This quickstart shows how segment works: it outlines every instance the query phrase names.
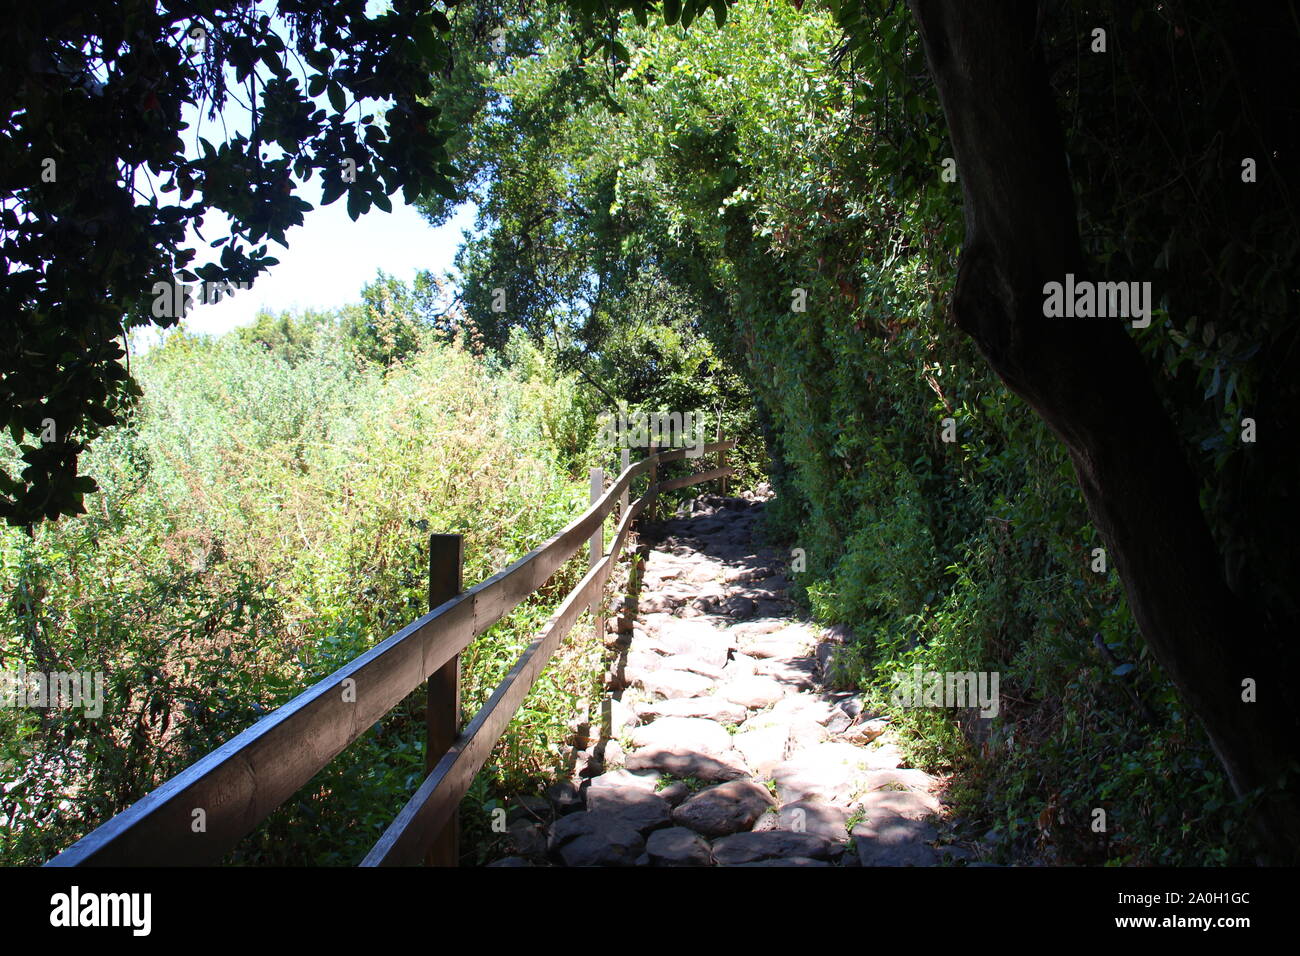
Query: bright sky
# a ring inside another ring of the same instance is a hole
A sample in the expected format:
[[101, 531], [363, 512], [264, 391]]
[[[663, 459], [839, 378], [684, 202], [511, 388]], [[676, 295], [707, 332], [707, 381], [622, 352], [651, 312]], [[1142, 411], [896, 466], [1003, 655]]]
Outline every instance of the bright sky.
[[435, 229], [411, 206], [405, 204], [400, 190], [392, 196], [392, 214], [373, 208], [354, 223], [347, 215], [345, 197], [328, 206], [319, 206], [320, 177], [315, 177], [299, 194], [316, 208], [304, 215], [304, 224], [286, 231], [287, 250], [270, 241], [268, 253], [281, 261], [248, 288], [211, 304], [195, 303], [182, 325], [191, 332], [219, 334], [252, 321], [260, 309], [272, 312], [310, 308], [330, 309], [359, 300], [362, 286], [375, 278], [377, 270], [408, 281], [421, 269], [440, 275], [449, 270], [465, 229], [472, 228], [475, 210], [467, 204], [445, 225]]
[[[280, 312], [311, 308], [330, 309], [359, 301], [362, 286], [375, 278], [378, 271], [409, 282], [419, 270], [428, 270], [440, 276], [449, 271], [465, 230], [472, 228], [477, 211], [467, 203], [444, 227], [432, 228], [414, 208], [405, 204], [401, 189], [391, 196], [392, 214], [373, 208], [354, 223], [346, 212], [346, 195], [327, 207], [319, 204], [321, 181], [319, 174], [306, 183], [294, 180], [298, 196], [315, 207], [304, 215], [304, 225], [286, 230], [287, 249], [268, 239], [268, 254], [280, 261], [246, 290], [238, 290], [209, 305], [201, 302], [198, 294], [180, 326], [194, 333], [217, 335], [252, 321], [259, 311]], [[239, 130], [248, 135], [252, 118], [237, 95], [231, 95], [216, 128], [203, 112], [187, 105], [182, 115], [188, 129], [181, 135], [192, 140], [192, 153], [198, 154], [197, 136]], [[212, 210], [205, 218], [203, 232], [209, 241], [229, 235], [229, 220]], [[217, 253], [191, 231], [186, 240], [199, 252], [192, 267], [217, 258]], [[134, 347], [145, 350], [159, 338], [157, 329], [140, 329], [133, 338]], [[372, 112], [382, 115], [389, 104], [362, 99], [355, 113]], [[368, 0], [367, 15], [373, 17], [387, 7], [385, 0]], [[153, 189], [143, 171], [137, 173], [137, 186], [146, 192]], [[279, 34], [288, 43], [288, 28], [276, 18]], [[314, 101], [319, 107], [327, 106], [323, 94]], [[266, 152], [277, 153], [272, 145]]]

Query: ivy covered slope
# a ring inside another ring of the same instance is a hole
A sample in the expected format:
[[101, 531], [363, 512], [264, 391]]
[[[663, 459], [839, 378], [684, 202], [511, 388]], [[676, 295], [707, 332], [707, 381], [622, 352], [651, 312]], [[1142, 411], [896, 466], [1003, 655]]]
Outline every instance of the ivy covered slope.
[[[833, 4], [834, 13], [763, 1], [735, 5], [724, 27], [700, 20], [686, 32], [622, 22], [616, 55], [584, 43], [561, 14], [505, 20], [505, 52], [462, 62], [439, 107], [459, 120], [452, 158], [469, 173], [489, 231], [464, 251], [468, 301], [486, 306], [494, 288], [511, 290], [509, 321], [544, 337], [564, 304], [578, 297], [592, 307], [570, 342], [578, 354], [626, 327], [696, 328], [745, 372], [779, 492], [770, 533], [805, 552], [804, 596], [821, 621], [850, 624], [857, 640], [841, 678], [885, 697], [897, 670], [999, 670], [1003, 710], [992, 724], [915, 710], [900, 715], [933, 765], [960, 766], [970, 784], [966, 809], [981, 830], [997, 828], [1007, 854], [1081, 863], [1224, 863], [1251, 859], [1245, 816], [1200, 725], [1140, 638], [1113, 560], [1102, 572], [1095, 549], [1102, 546], [1065, 450], [1039, 414], [1009, 391], [948, 313], [963, 236], [961, 179], [914, 19], [901, 5]], [[1221, 156], [1205, 147], [1223, 127], [1246, 132], [1216, 77], [1220, 67], [1247, 85], [1252, 66], [1232, 60], [1213, 38], [1236, 24], [1194, 2], [1121, 18], [1109, 4], [1076, 3], [1043, 25], [1050, 84], [1064, 123], [1086, 251], [1112, 273], [1153, 281], [1156, 291], [1152, 326], [1133, 334], [1200, 481], [1206, 517], [1235, 577], [1274, 625], [1293, 618], [1294, 557], [1264, 518], [1287, 468], [1239, 440], [1240, 420], [1261, 403], [1285, 409], [1297, 383], [1259, 355], [1295, 356], [1285, 279], [1296, 250], [1294, 238], [1259, 246], [1264, 229], [1283, 234], [1293, 209], [1265, 185], [1242, 206], [1229, 185], [1202, 196]], [[1106, 23], [1112, 56], [1090, 57], [1087, 24]], [[1094, 807], [1108, 810], [1107, 833], [1088, 827]], [[1137, 143], [1127, 114], [1150, 115]], [[1096, 388], [1106, 388], [1107, 368], [1095, 368]]]

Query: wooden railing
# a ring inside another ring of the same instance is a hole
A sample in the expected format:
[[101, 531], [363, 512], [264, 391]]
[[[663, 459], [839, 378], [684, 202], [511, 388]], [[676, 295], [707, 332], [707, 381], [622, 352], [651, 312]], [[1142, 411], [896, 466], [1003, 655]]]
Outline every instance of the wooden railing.
[[[598, 615], [602, 592], [637, 517], [663, 493], [734, 474], [723, 458], [735, 441], [706, 444], [703, 452], [718, 455], [718, 468], [659, 482], [658, 466], [687, 457], [684, 449], [656, 452], [631, 465], [625, 451], [622, 471], [607, 490], [599, 469], [593, 470], [592, 506], [553, 537], [494, 576], [461, 592], [462, 542], [460, 535], [433, 535], [430, 544], [430, 611], [305, 691], [171, 779], [49, 861], [49, 866], [214, 864], [350, 744], [427, 680], [428, 776], [362, 862], [364, 866], [457, 862], [455, 810], [537, 677], [582, 612], [589, 607]], [[538, 589], [589, 540], [590, 568], [469, 724], [460, 730], [458, 656], [464, 648]], [[605, 519], [618, 506], [619, 519], [609, 551], [603, 547]], [[629, 505], [631, 481], [645, 473], [649, 475], [648, 491]]]

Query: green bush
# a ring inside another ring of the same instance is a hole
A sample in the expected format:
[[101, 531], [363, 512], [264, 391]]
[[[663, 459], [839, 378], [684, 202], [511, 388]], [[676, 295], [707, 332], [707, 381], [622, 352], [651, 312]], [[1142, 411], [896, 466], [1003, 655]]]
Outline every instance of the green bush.
[[[344, 324], [328, 319], [274, 338], [235, 333], [213, 341], [178, 333], [133, 364], [145, 396], [132, 422], [97, 444], [89, 464], [102, 492], [88, 499], [87, 515], [0, 536], [1, 667], [101, 671], [106, 675], [106, 714], [96, 721], [75, 711], [0, 710], [0, 779], [6, 781], [0, 854], [9, 863], [35, 863], [47, 858], [255, 720], [425, 611], [427, 533], [464, 533], [467, 585], [486, 577], [543, 541], [585, 507], [588, 491], [573, 465], [595, 453], [578, 443], [585, 407], [571, 378], [555, 373], [541, 352], [511, 364], [480, 357], [429, 333], [399, 361], [371, 360], [351, 348]], [[232, 863], [355, 863], [423, 777], [423, 702], [415, 695], [349, 748], [231, 855]], [[550, 667], [486, 770], [479, 794], [514, 787], [555, 768], [573, 710], [591, 693], [593, 643], [580, 625], [573, 642]], [[465, 711], [480, 705], [582, 570], [577, 560], [560, 571], [552, 587], [476, 641], [463, 656]]]

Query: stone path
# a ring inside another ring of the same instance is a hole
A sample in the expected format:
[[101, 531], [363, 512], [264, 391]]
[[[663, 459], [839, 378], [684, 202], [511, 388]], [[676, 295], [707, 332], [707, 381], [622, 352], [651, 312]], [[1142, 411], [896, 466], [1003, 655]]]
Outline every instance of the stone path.
[[886, 717], [865, 711], [860, 697], [823, 688], [836, 636], [797, 619], [787, 596], [783, 552], [754, 545], [751, 534], [765, 504], [754, 498], [701, 498], [689, 503], [671, 520], [649, 530], [660, 537], [648, 548], [640, 590], [608, 624], [609, 669], [599, 725], [575, 727], [574, 776], [511, 805], [507, 817], [512, 854], [489, 865], [648, 866], [924, 866], [966, 857], [964, 849], [933, 846], [938, 836], [932, 820], [943, 813], [940, 780], [905, 766]]

